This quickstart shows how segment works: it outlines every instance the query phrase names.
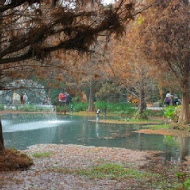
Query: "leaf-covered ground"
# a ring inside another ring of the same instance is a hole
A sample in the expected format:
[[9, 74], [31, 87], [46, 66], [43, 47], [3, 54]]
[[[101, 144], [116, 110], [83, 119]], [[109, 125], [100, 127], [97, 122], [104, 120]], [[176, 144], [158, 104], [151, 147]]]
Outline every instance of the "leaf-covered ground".
[[[168, 187], [177, 183], [176, 172], [180, 169], [173, 166], [169, 169], [161, 164], [161, 160], [158, 156], [158, 152], [134, 151], [122, 148], [91, 147], [78, 145], [50, 145], [35, 145], [30, 147], [29, 149], [21, 152], [27, 153], [33, 158], [34, 164], [31, 168], [25, 171], [18, 171], [0, 172], [0, 189], [5, 190], [79, 190], [124, 190], [128, 189], [143, 190], [143, 189], [150, 190], [162, 189], [163, 186]], [[115, 164], [115, 166], [120, 165], [116, 168], [104, 168], [104, 164], [110, 167], [108, 163]], [[101, 166], [101, 171], [95, 166]], [[121, 164], [124, 168], [119, 169]], [[165, 174], [162, 177], [159, 173]], [[96, 176], [92, 176], [96, 172]], [[166, 178], [168, 181], [164, 182]]]
[[[91, 147], [72, 145], [36, 145], [31, 147], [28, 150], [22, 151], [28, 154], [33, 158], [34, 164], [31, 168], [25, 171], [18, 171], [0, 172], [0, 189], [14, 190], [19, 189], [19, 190], [26, 189], [51, 190], [55, 189], [58, 190], [93, 189], [91, 190], [100, 189], [108, 190], [113, 189], [125, 189], [128, 187], [134, 187], [136, 183], [133, 178], [125, 179], [108, 179], [104, 178], [100, 179], [92, 179], [85, 175], [80, 175], [70, 171], [76, 170], [79, 171], [85, 169], [87, 170], [96, 166], [103, 163], [117, 163], [125, 165], [127, 164], [134, 168], [139, 168], [145, 166], [150, 161], [151, 157], [153, 157], [157, 154], [154, 152], [147, 152], [133, 151], [125, 149], [119, 148]], [[140, 189], [139, 187], [134, 189]]]

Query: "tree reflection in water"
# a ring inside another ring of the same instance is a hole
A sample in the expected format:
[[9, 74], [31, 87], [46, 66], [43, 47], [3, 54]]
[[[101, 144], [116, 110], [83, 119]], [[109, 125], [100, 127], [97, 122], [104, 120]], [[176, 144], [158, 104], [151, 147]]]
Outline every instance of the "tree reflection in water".
[[186, 160], [186, 156], [188, 156], [189, 152], [189, 137], [184, 137], [180, 136], [176, 137], [172, 136], [164, 136], [165, 152], [165, 162], [170, 161], [175, 161], [182, 162]]

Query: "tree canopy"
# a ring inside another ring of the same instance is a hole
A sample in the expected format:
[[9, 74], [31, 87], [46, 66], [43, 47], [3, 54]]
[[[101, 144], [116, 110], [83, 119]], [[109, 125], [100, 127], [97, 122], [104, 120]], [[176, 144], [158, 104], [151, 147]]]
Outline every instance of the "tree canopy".
[[[0, 21], [1, 25], [0, 30], [1, 35], [0, 46], [1, 46], [0, 53], [0, 64], [3, 64], [21, 61], [33, 58], [38, 59], [43, 59], [50, 55], [51, 52], [59, 50], [74, 50], [88, 52], [90, 51], [90, 47], [99, 35], [109, 35], [114, 32], [118, 34], [123, 31], [122, 21], [116, 8], [106, 8], [100, 4], [94, 9], [89, 8], [88, 10], [83, 9], [83, 2], [78, 0], [74, 6], [72, 1], [65, 1], [55, 4], [55, 1], [51, 2], [27, 1], [19, 0], [21, 1], [7, 1], [3, 4], [0, 5], [0, 11], [1, 17]], [[132, 4], [130, 3], [125, 9], [125, 21], [129, 20], [133, 17], [134, 11]]]
[[151, 9], [144, 15], [144, 22], [140, 28], [141, 43], [139, 45], [147, 62], [162, 71], [162, 73], [166, 75], [170, 74], [170, 82], [168, 86], [173, 86], [174, 83], [178, 88], [178, 89], [182, 94], [182, 108], [180, 120], [182, 122], [187, 123], [190, 121], [189, 106], [189, 95], [190, 65], [190, 32], [189, 28], [190, 22], [189, 18], [190, 16], [190, 5], [187, 0], [177, 1], [179, 0], [174, 1], [170, 0], [163, 3], [158, 6]]

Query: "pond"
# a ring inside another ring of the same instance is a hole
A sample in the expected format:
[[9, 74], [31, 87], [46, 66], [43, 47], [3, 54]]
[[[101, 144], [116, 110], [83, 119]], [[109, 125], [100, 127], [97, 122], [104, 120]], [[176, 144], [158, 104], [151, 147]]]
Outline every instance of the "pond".
[[[11, 114], [2, 116], [3, 130], [4, 140], [6, 148], [16, 148], [21, 150], [35, 144], [73, 144], [91, 146], [118, 147], [135, 150], [139, 150], [162, 151], [163, 160], [178, 161], [182, 160], [185, 156], [189, 154], [189, 138], [181, 137], [175, 137], [159, 135], [141, 134], [133, 132], [142, 128], [146, 128], [146, 125], [135, 125], [113, 124], [106, 124], [97, 122], [95, 117], [85, 117], [69, 115], [41, 114]], [[93, 122], [90, 120], [96, 120]]]

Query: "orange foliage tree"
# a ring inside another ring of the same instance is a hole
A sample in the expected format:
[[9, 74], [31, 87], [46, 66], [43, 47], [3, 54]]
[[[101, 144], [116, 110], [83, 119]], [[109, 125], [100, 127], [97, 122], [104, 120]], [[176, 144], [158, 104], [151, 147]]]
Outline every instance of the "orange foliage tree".
[[137, 18], [135, 22], [134, 22], [129, 25], [128, 26], [126, 34], [121, 40], [114, 40], [113, 49], [113, 59], [114, 63], [113, 65], [114, 73], [121, 82], [122, 86], [128, 86], [128, 89], [133, 89], [132, 95], [134, 96], [135, 95], [138, 100], [138, 111], [136, 115], [136, 117], [145, 117], [145, 115], [143, 114], [146, 109], [146, 100], [149, 94], [150, 86], [151, 82], [151, 78], [150, 74], [151, 68], [147, 66], [145, 60], [143, 59], [141, 50], [139, 49], [139, 45], [140, 41], [136, 42], [141, 39], [137, 38], [138, 34], [139, 35], [138, 31], [139, 23], [139, 19], [141, 18]]
[[[55, 0], [51, 1], [45, 1], [35, 0], [31, 1], [27, 0], [14, 0], [8, 1], [0, 0], [0, 66], [1, 90], [4, 84], [10, 77], [14, 78], [12, 74], [14, 73], [17, 79], [19, 77], [16, 73], [22, 67], [25, 74], [30, 71], [34, 71], [37, 67], [37, 70], [42, 67], [46, 67], [44, 63], [48, 63], [55, 55], [57, 51], [62, 51], [63, 54], [67, 50], [76, 50], [82, 52], [93, 52], [89, 49], [96, 39], [99, 34], [109, 36], [112, 32], [120, 33], [123, 31], [122, 20], [120, 16], [125, 17], [125, 21], [131, 20], [133, 16], [133, 5], [130, 3], [121, 10], [120, 5], [115, 8], [105, 8], [97, 1], [99, 6], [94, 10], [84, 9], [84, 4], [89, 5], [92, 1], [77, 0], [73, 5], [73, 0], [68, 0], [63, 3], [61, 3]], [[2, 126], [0, 123], [0, 152], [3, 152], [4, 146], [2, 132]], [[47, 62], [39, 63], [34, 60], [47, 60]], [[30, 60], [29, 64], [25, 62], [26, 60]]]
[[144, 21], [140, 28], [140, 37], [142, 40], [144, 42], [140, 44], [142, 53], [143, 53], [143, 58], [147, 60], [153, 66], [158, 68], [162, 73], [160, 77], [164, 75], [169, 78], [169, 86], [175, 85], [182, 94], [182, 107], [180, 115], [179, 122], [186, 123], [190, 122], [189, 102], [190, 64], [190, 36], [189, 29], [190, 21], [189, 16], [190, 5], [189, 1], [185, 0], [167, 0], [169, 1], [164, 1], [158, 6], [149, 10], [144, 16]]

